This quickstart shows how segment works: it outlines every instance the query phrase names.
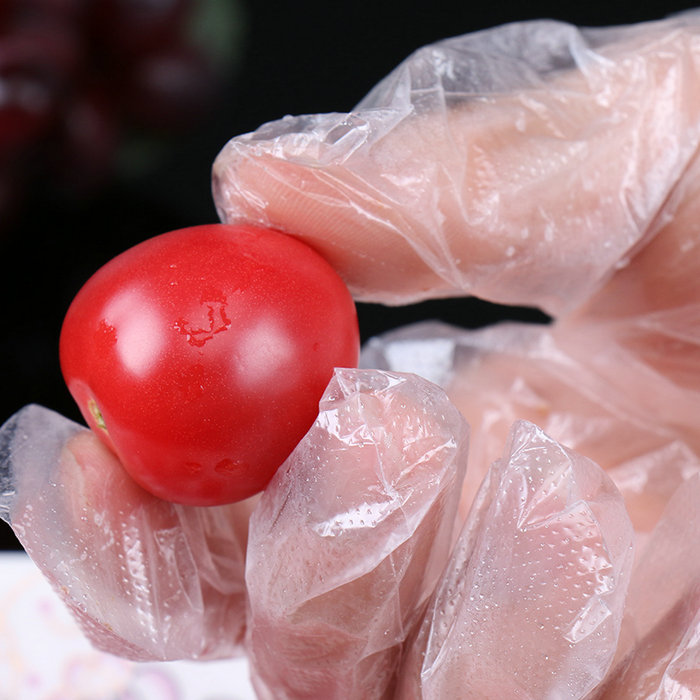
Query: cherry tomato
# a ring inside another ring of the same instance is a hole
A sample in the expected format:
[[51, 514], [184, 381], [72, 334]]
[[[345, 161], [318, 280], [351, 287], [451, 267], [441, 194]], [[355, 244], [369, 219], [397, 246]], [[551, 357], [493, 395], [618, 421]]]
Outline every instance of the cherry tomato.
[[59, 358], [66, 383], [88, 424], [116, 454], [132, 477], [148, 491], [166, 500], [193, 505], [213, 505], [241, 500], [261, 490], [312, 424], [318, 412], [318, 402], [336, 367], [357, 365], [359, 337], [355, 307], [347, 288], [329, 264], [308, 246], [285, 234], [253, 227], [214, 224], [178, 230], [144, 241], [108, 262], [81, 289], [68, 310], [61, 333]]

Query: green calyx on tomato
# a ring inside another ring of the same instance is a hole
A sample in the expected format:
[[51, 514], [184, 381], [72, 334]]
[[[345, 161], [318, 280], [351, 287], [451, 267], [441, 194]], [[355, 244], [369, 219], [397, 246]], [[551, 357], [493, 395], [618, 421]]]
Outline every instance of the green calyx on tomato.
[[104, 419], [98, 406], [94, 399], [88, 399], [87, 406], [91, 416], [92, 416], [97, 427], [105, 431], [107, 430]]
[[82, 288], [68, 310], [61, 333], [60, 356], [64, 378], [87, 423], [116, 454], [131, 476], [146, 489], [165, 500], [194, 505], [213, 505], [242, 500], [262, 490], [311, 425], [318, 412], [318, 403], [335, 367], [357, 366], [359, 337], [355, 307], [348, 289], [328, 263], [309, 247], [289, 235], [256, 227], [213, 224], [172, 231], [140, 243], [104, 265]]

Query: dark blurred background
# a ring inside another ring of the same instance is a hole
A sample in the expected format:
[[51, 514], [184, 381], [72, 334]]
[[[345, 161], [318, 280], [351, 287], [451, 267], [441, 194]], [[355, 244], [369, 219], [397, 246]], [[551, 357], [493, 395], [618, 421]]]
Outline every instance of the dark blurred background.
[[[645, 3], [509, 1], [485, 3], [374, 0], [370, 2], [227, 0], [0, 0], [0, 319], [0, 423], [30, 401], [43, 404], [78, 420], [78, 412], [64, 387], [58, 365], [57, 344], [62, 317], [79, 287], [100, 265], [129, 246], [170, 229], [216, 221], [209, 181], [211, 161], [229, 138], [282, 115], [350, 110], [377, 81], [413, 50], [435, 40], [515, 20], [549, 17], [592, 26], [651, 20], [693, 5], [654, 0]], [[418, 319], [434, 317], [473, 328], [507, 316], [542, 320], [538, 314], [525, 310], [506, 310], [470, 299], [428, 303], [396, 310], [363, 304], [358, 310], [363, 338]], [[18, 547], [9, 528], [0, 523], [0, 550]]]

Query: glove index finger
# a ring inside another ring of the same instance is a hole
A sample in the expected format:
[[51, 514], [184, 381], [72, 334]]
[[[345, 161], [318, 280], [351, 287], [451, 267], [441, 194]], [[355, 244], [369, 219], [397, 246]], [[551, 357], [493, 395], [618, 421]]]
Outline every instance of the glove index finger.
[[700, 107], [696, 95], [697, 21], [695, 14], [626, 28], [584, 29], [553, 21], [517, 23], [444, 41], [417, 51], [383, 81], [350, 113], [285, 118], [230, 141], [216, 159], [213, 170], [214, 196], [221, 219], [254, 221], [302, 237], [327, 257], [360, 300], [399, 305], [429, 298], [471, 294], [502, 303], [536, 306], [556, 316], [584, 302], [626, 259], [641, 241], [654, 235], [657, 216], [699, 145]]

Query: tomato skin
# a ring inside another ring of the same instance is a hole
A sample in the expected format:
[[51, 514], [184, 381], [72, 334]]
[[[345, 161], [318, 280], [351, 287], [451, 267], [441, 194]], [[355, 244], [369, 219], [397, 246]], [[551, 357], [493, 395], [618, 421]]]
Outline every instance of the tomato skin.
[[335, 367], [358, 365], [359, 337], [354, 302], [340, 277], [314, 250], [288, 235], [250, 226], [214, 224], [178, 230], [144, 241], [113, 259], [94, 274], [77, 294], [66, 315], [60, 337], [60, 363], [66, 383], [91, 429], [114, 451], [132, 477], [148, 491], [166, 500], [191, 505], [215, 505], [241, 500], [261, 491], [316, 418], [319, 400]]

